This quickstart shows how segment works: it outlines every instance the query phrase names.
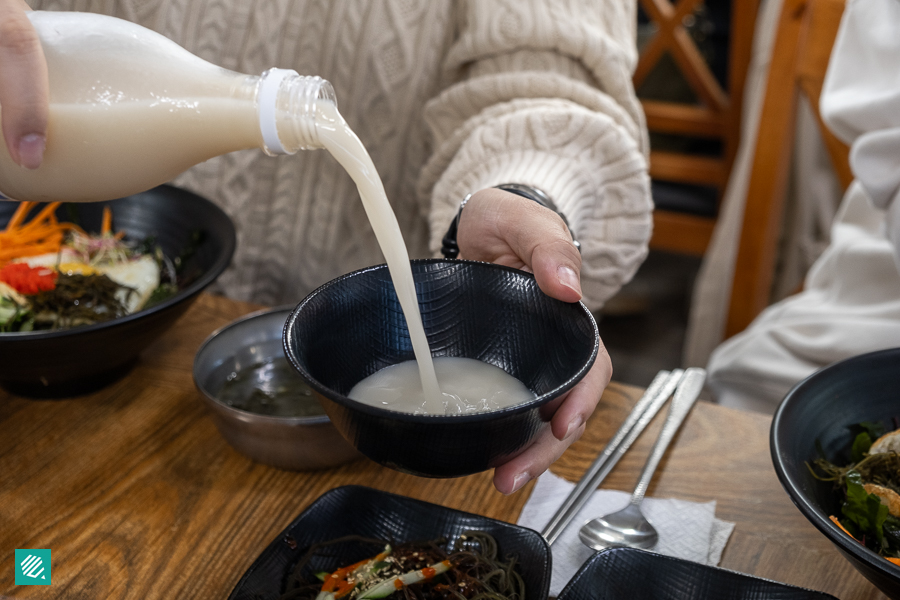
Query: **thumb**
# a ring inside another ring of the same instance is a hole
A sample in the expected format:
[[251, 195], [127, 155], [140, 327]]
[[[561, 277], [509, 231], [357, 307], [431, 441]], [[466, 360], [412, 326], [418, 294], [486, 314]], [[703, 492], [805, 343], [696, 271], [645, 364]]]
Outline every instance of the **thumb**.
[[0, 37], [0, 98], [2, 130], [9, 153], [16, 163], [27, 168], [38, 168], [43, 157], [48, 117], [49, 88], [46, 62], [39, 39], [26, 14], [27, 5], [20, 0], [0, 0], [0, 21], [3, 25]]
[[577, 302], [582, 296], [580, 282], [581, 256], [563, 219], [554, 211], [531, 200], [504, 190], [489, 188], [473, 194], [461, 215], [459, 234], [460, 257], [493, 262], [531, 271], [535, 276], [539, 287], [547, 295], [566, 302]]
[[507, 221], [505, 236], [513, 250], [533, 273], [541, 290], [549, 296], [567, 302], [577, 302], [583, 297], [580, 283], [581, 255], [574, 243], [570, 231], [563, 220], [556, 212], [533, 201], [510, 195], [518, 204], [515, 210], [508, 213], [515, 216]]
[[552, 297], [567, 302], [576, 302], [582, 299], [582, 292], [580, 282], [581, 258], [580, 254], [570, 239], [554, 239], [549, 241], [540, 243], [533, 249], [531, 266], [539, 287], [543, 292]]

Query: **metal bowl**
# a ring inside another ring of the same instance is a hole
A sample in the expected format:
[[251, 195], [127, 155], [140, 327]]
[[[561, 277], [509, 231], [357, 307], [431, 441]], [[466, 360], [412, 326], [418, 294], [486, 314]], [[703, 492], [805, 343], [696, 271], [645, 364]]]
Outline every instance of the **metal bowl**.
[[[288, 470], [310, 470], [334, 467], [359, 457], [358, 452], [342, 438], [323, 411], [313, 416], [285, 416], [277, 414], [261, 414], [265, 411], [275, 413], [300, 403], [319, 405], [313, 396], [303, 397], [304, 381], [288, 366], [284, 356], [281, 332], [292, 307], [278, 307], [249, 314], [216, 331], [207, 338], [196, 354], [193, 369], [194, 382], [205, 401], [220, 433], [235, 449], [257, 462]], [[252, 389], [256, 396], [262, 396], [263, 400], [241, 408], [242, 403], [229, 400], [235, 388], [227, 386], [241, 380], [244, 391]], [[275, 395], [274, 390], [283, 385], [291, 385], [294, 393], [277, 408], [264, 400]], [[285, 368], [277, 367], [282, 361]]]

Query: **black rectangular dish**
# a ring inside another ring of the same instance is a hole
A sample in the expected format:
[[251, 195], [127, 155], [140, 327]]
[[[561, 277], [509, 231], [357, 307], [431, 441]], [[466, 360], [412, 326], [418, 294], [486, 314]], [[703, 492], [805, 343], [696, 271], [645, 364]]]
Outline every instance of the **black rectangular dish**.
[[[490, 534], [497, 542], [499, 556], [516, 556], [526, 588], [525, 600], [546, 600], [549, 590], [551, 567], [551, 551], [545, 540], [535, 531], [493, 519], [361, 486], [344, 486], [326, 492], [298, 516], [261, 554], [242, 577], [230, 595], [229, 600], [275, 600], [281, 597], [288, 577], [299, 560], [313, 544], [348, 536], [388, 539], [398, 542], [425, 540], [443, 537], [451, 544], [466, 530], [478, 530]], [[365, 550], [351, 543], [330, 548], [329, 552], [308, 565], [310, 571], [329, 571], [369, 556], [371, 545]]]
[[833, 596], [720, 568], [633, 548], [613, 548], [597, 552], [584, 564], [561, 592], [557, 600], [698, 600], [705, 599], [728, 600], [836, 600]]

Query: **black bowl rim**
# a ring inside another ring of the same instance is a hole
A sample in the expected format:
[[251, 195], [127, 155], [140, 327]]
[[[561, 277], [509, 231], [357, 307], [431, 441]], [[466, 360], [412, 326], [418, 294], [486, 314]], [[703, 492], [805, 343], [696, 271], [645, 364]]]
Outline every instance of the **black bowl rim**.
[[330, 418], [326, 415], [299, 417], [292, 417], [265, 415], [244, 410], [230, 406], [224, 403], [207, 389], [201, 382], [198, 376], [198, 360], [201, 354], [210, 346], [215, 343], [219, 335], [225, 331], [262, 317], [283, 312], [286, 319], [294, 307], [292, 303], [258, 310], [242, 316], [218, 328], [207, 337], [198, 349], [195, 355], [192, 371], [192, 375], [195, 386], [206, 399], [225, 411], [237, 420], [246, 420], [250, 419], [256, 422], [277, 425], [314, 425], [330, 423]]
[[[12, 332], [0, 334], [0, 342], [20, 340], [42, 340], [59, 338], [107, 329], [142, 319], [164, 311], [196, 295], [217, 279], [230, 263], [236, 248], [236, 230], [233, 222], [224, 211], [210, 200], [186, 189], [167, 184], [163, 184], [157, 188], [170, 188], [193, 197], [193, 201], [204, 204], [214, 212], [218, 213], [228, 225], [228, 231], [223, 240], [223, 251], [214, 263], [199, 278], [170, 298], [146, 310], [141, 310], [125, 316], [99, 323], [63, 329], [26, 332]], [[99, 203], [106, 204], [124, 198]], [[153, 187], [149, 192], [158, 189]]]
[[865, 362], [873, 358], [893, 355], [900, 359], [900, 348], [891, 348], [862, 354], [837, 361], [815, 372], [793, 386], [776, 409], [770, 429], [770, 453], [778, 479], [792, 501], [802, 514], [834, 544], [847, 553], [873, 569], [891, 574], [900, 580], [900, 567], [888, 561], [841, 531], [818, 506], [814, 505], [802, 492], [797, 484], [790, 478], [781, 461], [782, 446], [779, 439], [779, 435], [786, 413], [793, 408], [792, 404], [800, 394], [826, 372], [848, 368], [859, 362]]
[[[333, 279], [313, 291], [296, 306], [284, 325], [283, 343], [288, 360], [312, 388], [327, 398], [349, 409], [377, 417], [388, 417], [392, 420], [406, 422], [424, 424], [432, 424], [439, 420], [462, 424], [485, 421], [526, 412], [541, 406], [558, 397], [572, 388], [585, 376], [593, 365], [599, 353], [600, 339], [598, 327], [594, 318], [583, 302], [576, 302], [591, 324], [594, 332], [594, 342], [590, 357], [574, 374], [561, 385], [526, 403], [512, 406], [493, 411], [467, 415], [433, 415], [415, 414], [389, 410], [365, 404], [336, 393], [319, 382], [302, 368], [294, 355], [290, 341], [292, 337], [292, 325], [305, 305], [315, 297], [347, 279], [355, 277], [371, 271], [384, 269], [388, 266], [383, 263], [356, 270]], [[533, 274], [515, 268], [488, 262], [458, 259], [427, 258], [410, 260], [410, 264], [464, 263], [502, 270], [528, 278], [534, 278]]]
[[625, 555], [624, 560], [637, 560], [631, 557], [645, 557], [663, 563], [688, 566], [711, 577], [718, 576], [736, 576], [749, 582], [756, 581], [783, 588], [786, 591], [801, 593], [820, 600], [828, 598], [838, 599], [830, 594], [804, 587], [786, 583], [755, 575], [744, 573], [716, 565], [702, 563], [638, 548], [624, 547], [612, 547], [598, 551], [588, 558], [585, 562], [565, 585], [559, 596], [559, 600], [568, 600], [568, 596], [581, 585], [582, 579], [599, 573], [597, 563], [606, 560], [607, 556], [613, 554], [620, 554]]

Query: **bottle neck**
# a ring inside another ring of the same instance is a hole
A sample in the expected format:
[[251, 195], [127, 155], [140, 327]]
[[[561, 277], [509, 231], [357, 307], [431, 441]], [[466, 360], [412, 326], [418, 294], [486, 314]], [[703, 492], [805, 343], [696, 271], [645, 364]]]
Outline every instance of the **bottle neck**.
[[336, 98], [333, 88], [329, 82], [317, 76], [300, 76], [296, 71], [281, 69], [270, 69], [262, 74], [257, 85], [257, 101], [261, 134], [263, 138], [263, 149], [268, 155], [293, 154], [300, 150], [322, 148], [317, 129], [317, 120], [321, 118], [319, 107], [320, 103], [326, 102], [336, 106]]

